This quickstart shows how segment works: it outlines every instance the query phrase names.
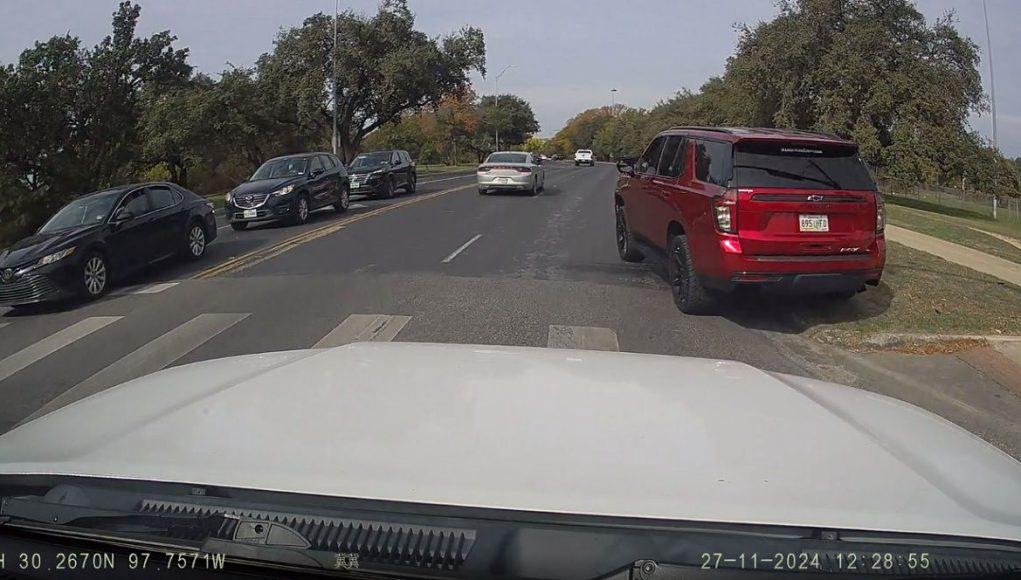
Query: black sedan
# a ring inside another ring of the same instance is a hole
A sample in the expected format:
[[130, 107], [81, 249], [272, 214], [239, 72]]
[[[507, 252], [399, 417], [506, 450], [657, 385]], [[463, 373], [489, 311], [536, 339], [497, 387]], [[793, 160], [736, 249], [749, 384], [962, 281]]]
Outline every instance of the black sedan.
[[103, 294], [113, 280], [121, 278], [145, 266], [175, 255], [195, 260], [203, 256], [207, 246], [218, 235], [212, 204], [195, 193], [170, 183], [148, 183], [124, 186], [80, 196], [62, 208], [32, 236], [22, 239], [0, 253], [0, 306], [20, 306], [75, 297], [93, 299]]
[[239, 185], [226, 195], [226, 216], [233, 229], [237, 231], [244, 230], [249, 224], [282, 220], [294, 224], [301, 224], [307, 222], [312, 211], [322, 207], [331, 206], [338, 212], [344, 212], [348, 210], [350, 189], [347, 173], [343, 164], [333, 155], [326, 153], [306, 153], [275, 158], [263, 163], [249, 180]]

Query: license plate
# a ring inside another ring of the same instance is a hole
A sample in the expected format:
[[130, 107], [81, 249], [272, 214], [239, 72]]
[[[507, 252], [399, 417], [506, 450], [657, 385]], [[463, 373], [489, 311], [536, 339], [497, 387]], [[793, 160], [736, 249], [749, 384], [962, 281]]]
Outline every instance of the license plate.
[[799, 217], [799, 230], [802, 232], [829, 232], [828, 215], [817, 215], [801, 214]]
[[257, 217], [257, 210], [253, 209], [249, 209], [251, 210], [244, 210], [243, 215], [244, 218], [253, 218]]
[[510, 180], [507, 178], [497, 178], [495, 181], [498, 183], [506, 183]]

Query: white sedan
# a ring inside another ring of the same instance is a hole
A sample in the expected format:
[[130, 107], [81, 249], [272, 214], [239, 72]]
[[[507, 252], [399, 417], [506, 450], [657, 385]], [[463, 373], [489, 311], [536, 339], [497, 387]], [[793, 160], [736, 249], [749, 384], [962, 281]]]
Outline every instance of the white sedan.
[[478, 189], [480, 194], [485, 194], [491, 191], [525, 191], [532, 195], [536, 195], [540, 190], [544, 189], [545, 171], [539, 158], [531, 153], [523, 152], [493, 152], [477, 170]]

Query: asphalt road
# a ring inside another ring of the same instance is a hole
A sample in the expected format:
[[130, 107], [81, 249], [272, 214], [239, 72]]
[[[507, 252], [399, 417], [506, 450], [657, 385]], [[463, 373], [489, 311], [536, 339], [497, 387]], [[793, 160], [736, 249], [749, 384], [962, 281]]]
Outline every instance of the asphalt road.
[[[922, 392], [925, 387], [885, 386], [888, 378], [827, 352], [808, 351], [769, 330], [783, 305], [758, 316], [685, 316], [676, 310], [662, 275], [653, 263], [627, 264], [617, 258], [611, 198], [617, 170], [605, 163], [592, 168], [553, 163], [547, 166], [546, 190], [539, 195], [478, 195], [473, 174], [422, 177], [417, 193], [388, 200], [354, 199], [351, 212], [339, 215], [325, 209], [302, 227], [269, 225], [235, 233], [221, 221], [219, 235], [201, 262], [162, 264], [96, 302], [69, 308], [3, 313], [0, 324], [0, 432], [25, 419], [132, 378], [172, 366], [231, 355], [335, 345], [359, 339], [588, 348], [733, 359], [765, 369], [839, 381], [893, 394], [936, 410], [979, 433], [995, 419], [1012, 429], [1010, 418], [990, 419], [986, 408], [976, 417]], [[1016, 430], [988, 438], [1009, 449], [1021, 438]]]

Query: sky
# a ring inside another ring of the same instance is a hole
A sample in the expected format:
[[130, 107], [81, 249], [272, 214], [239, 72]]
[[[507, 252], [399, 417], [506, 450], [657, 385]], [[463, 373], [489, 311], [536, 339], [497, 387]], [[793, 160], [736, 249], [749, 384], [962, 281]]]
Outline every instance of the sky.
[[[471, 25], [482, 29], [486, 38], [488, 78], [472, 75], [476, 93], [489, 94], [496, 89], [494, 77], [510, 65], [499, 81], [499, 92], [517, 94], [530, 102], [540, 124], [542, 136], [551, 136], [575, 113], [614, 102], [647, 108], [685, 88], [695, 90], [710, 77], [722, 73], [739, 37], [734, 25], [769, 20], [778, 12], [772, 0], [584, 0], [408, 0], [419, 29], [434, 37]], [[189, 47], [189, 62], [202, 72], [215, 74], [230, 66], [249, 66], [263, 53], [271, 50], [274, 37], [280, 29], [296, 26], [314, 12], [332, 13], [334, 0], [137, 0], [143, 8], [138, 30], [142, 35], [170, 29], [179, 39], [177, 45]], [[107, 35], [117, 0], [1, 0], [0, 63], [11, 63], [33, 42], [69, 32], [91, 46]], [[1014, 0], [987, 0], [995, 70], [998, 140], [1001, 151], [1011, 157], [1021, 156], [1021, 37], [1016, 31], [1021, 18], [1021, 2]], [[953, 9], [960, 32], [977, 43], [982, 55], [981, 71], [985, 90], [989, 94], [989, 74], [981, 0], [917, 0], [917, 7], [930, 21]], [[379, 0], [340, 0], [340, 9], [373, 14]], [[970, 124], [987, 138], [991, 134], [990, 114], [971, 116]]]

